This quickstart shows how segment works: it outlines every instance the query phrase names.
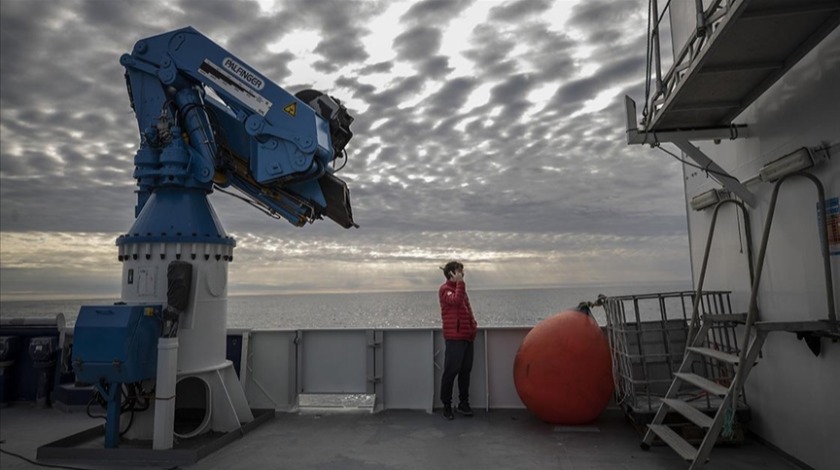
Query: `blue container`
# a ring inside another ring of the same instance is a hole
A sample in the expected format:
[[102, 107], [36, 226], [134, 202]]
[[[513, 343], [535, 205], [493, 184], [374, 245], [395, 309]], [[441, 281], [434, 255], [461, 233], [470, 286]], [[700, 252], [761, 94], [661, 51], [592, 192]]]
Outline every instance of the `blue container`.
[[162, 331], [161, 305], [111, 305], [109, 306], [82, 306], [75, 324], [72, 357], [72, 365], [78, 383], [93, 384], [103, 380], [108, 383], [131, 383], [156, 377], [157, 355], [157, 343]]

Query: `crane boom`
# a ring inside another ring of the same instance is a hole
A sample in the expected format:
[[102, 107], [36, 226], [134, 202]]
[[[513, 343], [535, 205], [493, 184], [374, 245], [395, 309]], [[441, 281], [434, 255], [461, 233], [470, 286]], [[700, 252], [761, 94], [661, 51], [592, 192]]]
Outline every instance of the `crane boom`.
[[281, 217], [298, 226], [326, 216], [346, 228], [355, 227], [346, 184], [334, 174], [333, 164], [337, 158], [346, 158], [345, 147], [353, 135], [349, 128], [353, 118], [339, 100], [311, 89], [292, 95], [231, 53], [190, 27], [139, 40], [131, 53], [123, 55], [120, 60], [125, 69], [128, 92], [141, 135], [141, 144], [135, 159], [135, 175], [139, 188], [135, 216], [139, 216], [150, 195], [159, 187], [176, 186], [211, 190], [232, 186], [244, 194], [247, 200], [272, 216]]

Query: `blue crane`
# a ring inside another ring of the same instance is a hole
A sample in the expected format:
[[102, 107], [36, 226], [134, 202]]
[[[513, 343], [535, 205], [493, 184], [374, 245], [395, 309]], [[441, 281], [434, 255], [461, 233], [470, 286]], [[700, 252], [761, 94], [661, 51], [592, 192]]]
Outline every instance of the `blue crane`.
[[[156, 448], [171, 448], [176, 384], [187, 377], [206, 385], [206, 420], [191, 436], [206, 431], [228, 432], [254, 419], [230, 362], [225, 358], [227, 269], [233, 258], [234, 239], [226, 234], [206, 196], [216, 190], [228, 192], [231, 186], [242, 193], [238, 196], [273, 217], [301, 226], [326, 217], [345, 228], [358, 227], [353, 218], [347, 185], [335, 175], [336, 160], [346, 163], [352, 116], [339, 100], [312, 89], [292, 95], [190, 26], [138, 41], [130, 54], [121, 56], [131, 106], [136, 116], [141, 141], [134, 160], [138, 189], [134, 225], [116, 240], [123, 269], [121, 300], [113, 305], [82, 305], [74, 330], [72, 364], [78, 383], [95, 385], [96, 398], [106, 409], [105, 448], [118, 448], [121, 434], [120, 415], [134, 413], [154, 408], [154, 432], [148, 419], [138, 421], [133, 432], [142, 439], [154, 437]], [[210, 395], [230, 397], [227, 406], [218, 412], [211, 411]]]

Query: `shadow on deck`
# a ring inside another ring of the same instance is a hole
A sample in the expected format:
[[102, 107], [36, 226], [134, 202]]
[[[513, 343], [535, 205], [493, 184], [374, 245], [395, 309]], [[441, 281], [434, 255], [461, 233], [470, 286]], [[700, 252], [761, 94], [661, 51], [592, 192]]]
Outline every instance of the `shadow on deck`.
[[[472, 419], [459, 416], [453, 421], [445, 421], [440, 415], [416, 411], [390, 410], [378, 413], [294, 414], [281, 413], [255, 430], [191, 466], [177, 468], [214, 469], [275, 469], [280, 468], [313, 469], [496, 469], [678, 469], [689, 467], [669, 447], [657, 446], [646, 452], [639, 448], [640, 436], [619, 410], [609, 409], [593, 424], [582, 426], [555, 426], [541, 422], [524, 410], [508, 410], [478, 411]], [[0, 410], [0, 435], [3, 449], [34, 460], [38, 446], [91, 427], [94, 422], [83, 413], [64, 413], [51, 409], [37, 409], [28, 404], [20, 404]], [[716, 448], [706, 469], [794, 469], [798, 467], [770, 448], [748, 438], [742, 445]], [[29, 463], [4, 453], [0, 468], [10, 470], [35, 468]], [[97, 469], [116, 467], [103, 463], [99, 465], [68, 464], [73, 467]], [[129, 470], [127, 466], [119, 465], [120, 470]]]

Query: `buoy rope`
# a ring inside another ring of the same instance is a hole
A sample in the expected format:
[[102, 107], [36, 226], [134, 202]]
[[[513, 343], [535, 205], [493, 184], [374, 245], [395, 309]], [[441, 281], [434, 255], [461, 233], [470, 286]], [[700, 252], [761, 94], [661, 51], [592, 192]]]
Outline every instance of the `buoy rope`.
[[604, 305], [604, 301], [608, 298], [603, 294], [599, 294], [595, 301], [581, 301], [576, 308], [577, 310], [592, 316], [590, 309], [592, 307], [601, 307]]
[[721, 434], [724, 439], [732, 439], [735, 434], [735, 412], [733, 407], [728, 407], [725, 411], [724, 420], [723, 426]]

